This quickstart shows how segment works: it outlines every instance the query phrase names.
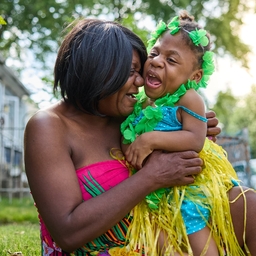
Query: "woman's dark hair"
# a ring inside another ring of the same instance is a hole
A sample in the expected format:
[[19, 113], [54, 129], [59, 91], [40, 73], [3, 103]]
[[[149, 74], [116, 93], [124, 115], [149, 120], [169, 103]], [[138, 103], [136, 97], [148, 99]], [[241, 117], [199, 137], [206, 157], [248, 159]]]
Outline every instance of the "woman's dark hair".
[[64, 100], [72, 104], [79, 109], [95, 115], [100, 115], [97, 109], [99, 100], [100, 100], [118, 91], [127, 81], [130, 73], [132, 58], [132, 49], [136, 50], [139, 54], [142, 68], [146, 60], [147, 55], [145, 46], [141, 39], [130, 30], [117, 23], [109, 21], [103, 21], [96, 19], [85, 19], [76, 23], [72, 30], [68, 33], [60, 47], [57, 57], [54, 70], [54, 94], [59, 89]]

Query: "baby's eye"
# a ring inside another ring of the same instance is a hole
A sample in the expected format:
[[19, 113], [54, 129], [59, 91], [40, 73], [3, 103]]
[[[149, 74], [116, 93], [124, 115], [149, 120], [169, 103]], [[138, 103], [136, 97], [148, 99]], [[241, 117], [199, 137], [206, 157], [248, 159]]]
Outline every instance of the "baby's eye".
[[150, 52], [148, 56], [149, 57], [153, 58], [157, 56], [157, 53], [155, 52]]
[[167, 58], [167, 61], [173, 63], [178, 63], [172, 58]]

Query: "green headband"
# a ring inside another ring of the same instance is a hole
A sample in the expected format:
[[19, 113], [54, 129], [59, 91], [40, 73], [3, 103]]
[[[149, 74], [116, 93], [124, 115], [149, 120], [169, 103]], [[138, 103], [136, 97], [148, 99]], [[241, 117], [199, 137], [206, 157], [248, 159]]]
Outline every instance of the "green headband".
[[[150, 52], [151, 48], [153, 47], [160, 36], [169, 29], [171, 36], [175, 34], [181, 29], [180, 25], [180, 21], [178, 16], [175, 16], [168, 25], [162, 21], [161, 20], [157, 26], [155, 31], [151, 33], [151, 37], [148, 43], [147, 51]], [[188, 81], [189, 84], [190, 82], [190, 86], [197, 90], [200, 88], [206, 88], [207, 86], [208, 81], [214, 70], [213, 52], [209, 51], [206, 51], [202, 57], [203, 61], [202, 66], [203, 71], [203, 75], [200, 81], [197, 83], [194, 81]], [[203, 47], [208, 45], [209, 41], [208, 37], [206, 36], [207, 32], [203, 29], [197, 29], [193, 31], [188, 31], [182, 28], [185, 32], [187, 32], [193, 43], [197, 46], [199, 46]]]

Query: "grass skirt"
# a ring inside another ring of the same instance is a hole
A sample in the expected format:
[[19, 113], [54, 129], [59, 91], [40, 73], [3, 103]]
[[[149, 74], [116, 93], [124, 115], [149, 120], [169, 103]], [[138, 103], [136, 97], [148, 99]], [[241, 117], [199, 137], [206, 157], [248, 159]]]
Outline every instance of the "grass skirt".
[[[209, 209], [210, 213], [210, 219], [206, 221], [217, 246], [218, 247], [220, 256], [229, 255], [245, 255], [239, 245], [236, 238], [233, 227], [230, 211], [229, 201], [227, 193], [234, 185], [232, 181], [237, 180], [237, 176], [231, 164], [227, 159], [226, 152], [219, 146], [206, 138], [204, 146], [199, 156], [203, 159], [204, 163], [203, 169], [201, 173], [195, 177], [195, 182], [191, 185], [176, 187], [167, 190], [159, 200], [158, 208], [153, 210], [148, 207], [148, 204], [145, 199], [132, 210], [133, 220], [128, 230], [127, 239], [127, 254], [122, 255], [147, 255], [151, 256], [162, 255], [173, 255], [177, 252], [183, 255], [183, 252], [193, 255], [186, 232], [186, 228], [182, 217], [180, 208], [183, 200], [188, 199], [196, 204]], [[166, 242], [164, 246], [164, 253], [158, 245], [160, 232], [164, 233]], [[208, 242], [205, 247], [207, 251]]]

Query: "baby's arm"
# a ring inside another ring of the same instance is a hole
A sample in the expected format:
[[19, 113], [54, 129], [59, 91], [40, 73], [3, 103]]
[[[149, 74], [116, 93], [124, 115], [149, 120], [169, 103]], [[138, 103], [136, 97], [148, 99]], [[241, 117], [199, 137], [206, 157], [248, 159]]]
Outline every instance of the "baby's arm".
[[[161, 150], [170, 151], [180, 151], [193, 150], [197, 152], [200, 152], [203, 146], [206, 135], [207, 124], [200, 120], [187, 113], [183, 110], [179, 109], [177, 113], [177, 119], [181, 122], [183, 127], [182, 130], [178, 131], [162, 132], [164, 131], [154, 131], [145, 133], [136, 138], [136, 140], [124, 151], [127, 161], [131, 163], [136, 169], [140, 169], [145, 159], [152, 151], [157, 149]], [[192, 90], [188, 90], [186, 94], [182, 97], [178, 103], [178, 105], [181, 105], [191, 110], [201, 116], [205, 117], [205, 108], [204, 103], [200, 95], [196, 91]]]

